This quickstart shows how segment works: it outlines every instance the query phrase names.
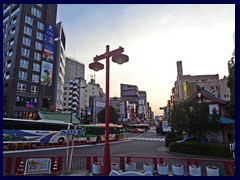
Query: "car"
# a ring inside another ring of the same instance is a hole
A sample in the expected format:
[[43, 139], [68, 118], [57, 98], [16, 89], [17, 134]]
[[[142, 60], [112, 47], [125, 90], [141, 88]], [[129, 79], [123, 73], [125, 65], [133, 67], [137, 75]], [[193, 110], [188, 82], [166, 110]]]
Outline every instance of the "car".
[[178, 142], [193, 142], [206, 143], [208, 142], [206, 138], [202, 137], [198, 138], [188, 138], [177, 141]]
[[3, 136], [3, 150], [7, 150], [14, 149], [12, 150], [21, 149], [36, 148], [36, 146], [40, 145], [40, 141], [34, 140], [29, 140], [23, 136], [14, 134], [12, 135], [7, 135]]
[[142, 129], [138, 128], [132, 128], [134, 129], [130, 129], [129, 132], [134, 133], [142, 133], [146, 132]]
[[196, 140], [193, 138], [185, 138], [187, 139], [183, 139], [176, 142], [194, 142]]

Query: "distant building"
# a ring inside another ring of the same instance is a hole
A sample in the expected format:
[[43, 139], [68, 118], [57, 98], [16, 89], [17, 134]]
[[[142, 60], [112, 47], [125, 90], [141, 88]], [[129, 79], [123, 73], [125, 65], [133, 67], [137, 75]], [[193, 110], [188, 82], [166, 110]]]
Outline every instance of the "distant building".
[[121, 100], [125, 102], [126, 100], [128, 103], [127, 111], [128, 113], [128, 119], [133, 120], [137, 118], [138, 116], [139, 98], [139, 96], [138, 87], [135, 85], [124, 84], [120, 84]]
[[146, 91], [139, 91], [139, 104], [138, 113], [138, 117], [141, 119], [143, 119], [147, 117], [147, 95]]
[[77, 59], [70, 57], [66, 57], [65, 74], [65, 82], [67, 82], [71, 80], [74, 80], [76, 78], [83, 78], [84, 80], [85, 74], [85, 65], [77, 60]]
[[221, 97], [224, 99], [229, 100], [230, 98], [230, 89], [228, 88], [226, 84], [227, 80], [225, 76], [224, 78], [219, 80], [219, 76], [218, 74], [208, 75], [197, 75], [193, 76], [189, 75], [183, 75], [182, 67], [182, 65], [178, 60], [177, 65], [177, 71], [179, 74], [177, 75], [177, 79], [172, 90], [171, 102], [172, 101], [176, 102], [183, 101], [189, 97], [192, 93], [194, 93], [196, 86], [197, 85], [201, 86], [202, 88], [212, 93], [217, 97]]

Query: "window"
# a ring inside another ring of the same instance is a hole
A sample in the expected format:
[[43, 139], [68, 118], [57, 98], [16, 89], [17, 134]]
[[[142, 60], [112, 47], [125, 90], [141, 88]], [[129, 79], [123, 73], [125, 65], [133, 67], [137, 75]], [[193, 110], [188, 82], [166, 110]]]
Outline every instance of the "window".
[[40, 53], [34, 52], [34, 59], [38, 61], [41, 61], [41, 57], [42, 57]]
[[40, 40], [43, 40], [43, 34], [39, 32], [36, 33], [36, 38]]
[[30, 16], [25, 15], [25, 23], [30, 24], [28, 25], [33, 25], [33, 18], [29, 17]]
[[11, 46], [12, 45], [14, 44], [14, 37], [10, 39], [7, 43], [7, 45]]
[[12, 56], [13, 52], [13, 49], [11, 49], [7, 51], [5, 55], [9, 57]]
[[20, 62], [20, 67], [23, 68], [28, 69], [29, 62], [26, 60], [21, 59]]
[[20, 8], [19, 6], [17, 9], [11, 12], [11, 17], [12, 17], [19, 12]]
[[39, 90], [38, 86], [31, 86], [31, 93], [33, 94], [37, 94]]
[[16, 23], [17, 21], [17, 17], [15, 17], [10, 21], [10, 25], [11, 23], [12, 25]]
[[24, 37], [23, 38], [22, 43], [27, 46], [31, 46], [31, 39]]
[[6, 62], [5, 63], [4, 67], [6, 68], [10, 68], [11, 66], [11, 60], [10, 60]]
[[32, 35], [32, 29], [26, 26], [24, 26], [24, 33], [30, 36]]
[[33, 71], [40, 72], [40, 65], [35, 63], [33, 65]]
[[3, 19], [3, 23], [5, 23], [9, 18], [9, 16], [8, 16]]
[[30, 55], [30, 50], [23, 48], [21, 50], [21, 55], [27, 57], [31, 56]]
[[31, 9], [31, 14], [32, 14], [37, 17], [41, 18], [41, 11], [33, 7]]
[[4, 74], [4, 80], [8, 80], [10, 78], [10, 74], [11, 73], [7, 72], [5, 73]]
[[14, 35], [16, 31], [16, 27], [13, 27], [13, 28], [9, 30], [9, 35]]
[[44, 30], [44, 24], [40, 22], [38, 22], [37, 25], [38, 29], [43, 30]]
[[42, 51], [42, 44], [38, 42], [35, 43], [35, 48], [38, 50]]
[[32, 77], [32, 82], [39, 83], [39, 75], [33, 74]]
[[20, 83], [18, 83], [17, 86], [17, 91], [21, 92], [25, 92], [26, 90], [26, 84]]
[[19, 71], [19, 79], [22, 80], [27, 80], [27, 72], [21, 71]]

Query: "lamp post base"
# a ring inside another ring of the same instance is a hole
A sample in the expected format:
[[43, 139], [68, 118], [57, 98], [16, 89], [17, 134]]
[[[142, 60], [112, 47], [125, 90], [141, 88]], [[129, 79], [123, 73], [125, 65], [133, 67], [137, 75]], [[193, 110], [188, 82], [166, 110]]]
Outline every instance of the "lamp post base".
[[108, 176], [111, 170], [111, 166], [110, 153], [110, 147], [109, 142], [106, 141], [105, 144], [104, 154], [104, 158], [103, 163], [104, 163], [103, 168], [103, 174], [104, 176]]

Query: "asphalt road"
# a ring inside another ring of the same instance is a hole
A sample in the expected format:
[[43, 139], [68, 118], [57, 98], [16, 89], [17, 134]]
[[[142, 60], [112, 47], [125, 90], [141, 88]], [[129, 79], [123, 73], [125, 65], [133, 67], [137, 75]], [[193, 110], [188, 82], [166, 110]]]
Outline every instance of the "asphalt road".
[[[165, 148], [165, 135], [157, 135], [154, 130], [154, 128], [150, 128], [152, 129], [148, 131], [143, 133], [124, 133], [128, 140], [119, 141], [115, 142], [110, 142], [110, 149], [111, 155], [122, 156], [161, 156], [170, 157], [168, 156], [177, 157], [181, 157], [204, 158], [205, 156], [194, 155], [188, 154], [184, 154], [168, 152], [167, 148]], [[40, 149], [36, 149], [20, 151], [3, 152], [3, 157], [14, 157], [19, 156], [26, 157], [53, 156], [66, 156], [66, 147], [58, 147], [60, 148]], [[97, 155], [95, 156], [100, 156], [104, 154], [104, 143], [99, 143], [101, 144], [97, 144], [85, 145], [75, 146], [73, 151], [73, 155], [92, 156]], [[211, 158], [210, 156], [206, 158]], [[70, 149], [68, 152], [70, 153]]]
[[[161, 151], [161, 147], [164, 147], [164, 136], [160, 136], [156, 134], [154, 130], [152, 128], [152, 130], [142, 133], [124, 133], [128, 140], [114, 142], [110, 142], [110, 147], [111, 155], [121, 155], [125, 156], [129, 155], [152, 156], [161, 156], [166, 155], [166, 153]], [[57, 156], [62, 155], [66, 155], [66, 148], [61, 148], [47, 149], [41, 150], [39, 149], [35, 150], [35, 149], [31, 150], [4, 152], [3, 156], [5, 157], [10, 156], [14, 157], [15, 156], [19, 156], [20, 153], [22, 157], [23, 156], [44, 156], [48, 155], [48, 156], [52, 155]], [[74, 148], [73, 155], [103, 155], [104, 147], [104, 143], [100, 143], [102, 144], [83, 145], [75, 147]]]

